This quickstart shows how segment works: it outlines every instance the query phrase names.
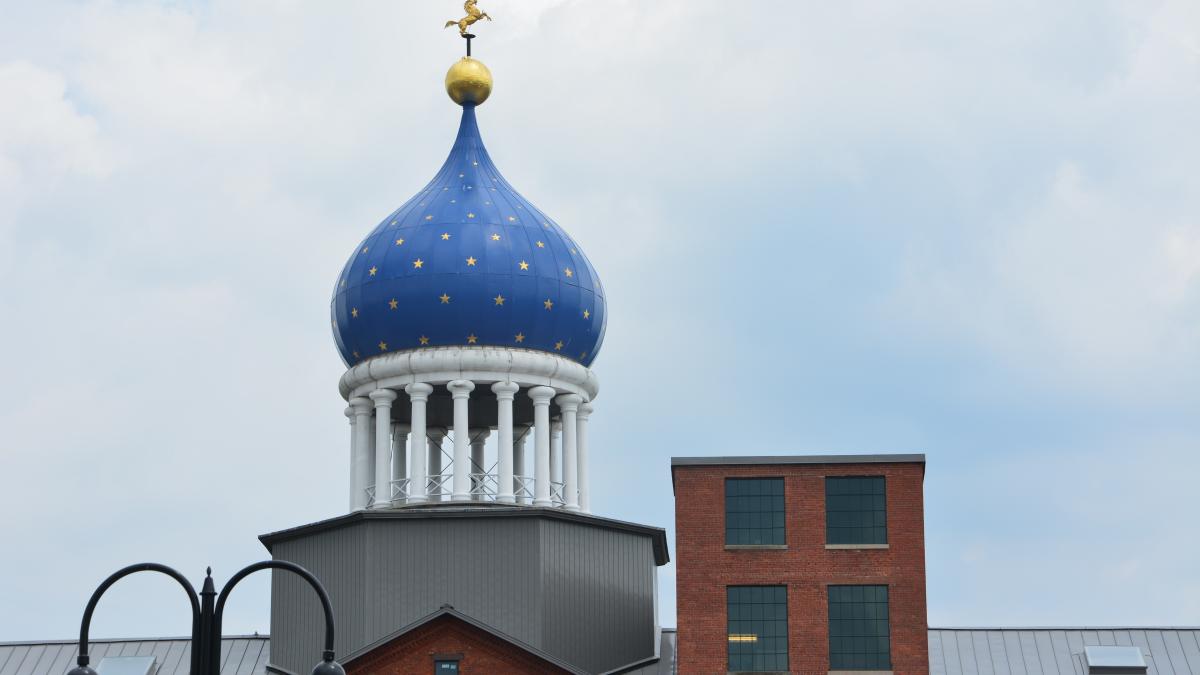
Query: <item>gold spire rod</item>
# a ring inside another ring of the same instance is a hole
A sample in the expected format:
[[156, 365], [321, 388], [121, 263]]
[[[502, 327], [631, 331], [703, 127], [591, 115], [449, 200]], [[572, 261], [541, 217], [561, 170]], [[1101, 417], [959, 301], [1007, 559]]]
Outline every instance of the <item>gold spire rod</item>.
[[464, 3], [464, 9], [466, 16], [459, 20], [448, 20], [443, 28], [446, 28], [457, 25], [460, 31], [460, 35], [468, 39], [473, 36], [468, 33], [468, 28], [481, 19], [493, 20], [490, 16], [477, 7], [477, 0], [466, 0]]

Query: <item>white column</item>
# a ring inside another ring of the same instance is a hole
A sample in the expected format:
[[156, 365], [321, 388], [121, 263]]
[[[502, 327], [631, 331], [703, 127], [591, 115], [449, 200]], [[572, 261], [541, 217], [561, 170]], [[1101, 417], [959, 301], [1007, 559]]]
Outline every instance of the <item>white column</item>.
[[579, 408], [577, 415], [577, 438], [579, 502], [580, 510], [585, 513], [590, 513], [589, 479], [588, 474], [588, 447], [587, 424], [594, 407], [590, 402], [584, 402]]
[[429, 474], [431, 479], [435, 477], [439, 479], [430, 490], [430, 500], [435, 501], [441, 501], [445, 491], [444, 483], [440, 480], [443, 472], [443, 442], [446, 435], [446, 430], [442, 428], [430, 428], [427, 433], [429, 445], [428, 451], [429, 459]]
[[349, 499], [347, 508], [351, 511], [355, 510], [356, 506], [355, 473], [356, 469], [357, 447], [356, 416], [353, 407], [347, 406], [343, 412], [348, 419], [351, 433], [350, 456], [348, 478], [348, 495]]
[[406, 386], [404, 391], [410, 396], [411, 406], [412, 466], [410, 484], [409, 503], [419, 503], [427, 501], [427, 444], [426, 411], [428, 398], [432, 391], [432, 386], [426, 383], [414, 383]]
[[[402, 424], [394, 424], [393, 429], [393, 440], [391, 461], [392, 475], [392, 481], [397, 484], [407, 478], [407, 445], [409, 426]], [[411, 484], [408, 492], [411, 494]]]
[[561, 418], [551, 420], [550, 479], [553, 482], [562, 482], [562, 466], [561, 462], [562, 452], [561, 436], [562, 430], [562, 423]]
[[514, 503], [514, 483], [513, 404], [514, 396], [519, 389], [519, 385], [509, 382], [495, 382], [491, 388], [497, 399], [497, 427], [498, 437], [497, 450], [498, 458], [497, 497], [496, 501], [502, 503]]
[[485, 445], [490, 433], [490, 428], [478, 428], [470, 430], [470, 472], [472, 476], [470, 485], [471, 491], [471, 497], [473, 501], [485, 501], [485, 496], [482, 491], [484, 480], [483, 476], [486, 472], [485, 461]]
[[469, 427], [468, 410], [470, 393], [475, 388], [473, 382], [466, 380], [453, 380], [447, 386], [453, 398], [453, 428], [454, 432], [452, 496], [453, 501], [470, 501], [470, 492]]
[[391, 433], [392, 426], [391, 413], [392, 403], [397, 397], [397, 393], [389, 389], [381, 388], [370, 393], [369, 397], [374, 401], [376, 425], [374, 455], [375, 496], [371, 508], [384, 508], [391, 505], [391, 473], [390, 469]]
[[363, 504], [362, 508], [367, 508], [371, 507], [371, 501], [366, 495], [366, 488], [372, 488], [375, 484], [375, 454], [377, 430], [375, 422], [374, 410], [372, 405], [369, 421], [369, 432], [367, 445], [363, 453], [365, 457], [366, 471], [365, 480], [363, 484]]
[[371, 454], [370, 448], [371, 432], [371, 419], [372, 402], [366, 397], [357, 397], [350, 400], [355, 416], [355, 431], [356, 435], [354, 461], [354, 468], [352, 480], [352, 510], [359, 510], [367, 507], [367, 501], [365, 489], [368, 484]]
[[[513, 455], [513, 471], [516, 476], [527, 476], [525, 442], [532, 427], [528, 425], [523, 425], [514, 430]], [[515, 498], [516, 503], [528, 503], [525, 497]], [[518, 491], [520, 487], [514, 480], [514, 492]]]
[[554, 389], [546, 386], [539, 386], [529, 390], [529, 395], [533, 400], [535, 424], [535, 483], [534, 506], [551, 506], [550, 487], [550, 425], [549, 410], [550, 400], [556, 393]]
[[579, 406], [582, 402], [582, 397], [575, 394], [568, 394], [557, 397], [555, 401], [560, 408], [563, 439], [562, 444], [562, 456], [563, 494], [564, 506], [567, 510], [576, 511], [580, 510], [578, 491], [577, 456], [577, 413]]

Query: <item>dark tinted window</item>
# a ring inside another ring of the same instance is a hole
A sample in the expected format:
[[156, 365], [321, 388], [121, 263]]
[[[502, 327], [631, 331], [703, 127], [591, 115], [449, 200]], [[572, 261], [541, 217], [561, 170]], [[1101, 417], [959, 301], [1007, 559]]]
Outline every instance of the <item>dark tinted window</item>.
[[885, 477], [857, 477], [826, 477], [827, 544], [887, 544]]
[[730, 478], [725, 480], [726, 545], [753, 545], [784, 544], [784, 484], [782, 478]]
[[883, 585], [864, 586], [829, 586], [829, 612], [830, 666], [831, 670], [887, 670], [891, 669], [888, 600], [888, 587]]
[[729, 671], [788, 671], [787, 636], [787, 594], [785, 586], [731, 586], [727, 588], [728, 643]]
[[434, 675], [459, 675], [459, 665], [458, 661], [444, 660], [434, 661]]

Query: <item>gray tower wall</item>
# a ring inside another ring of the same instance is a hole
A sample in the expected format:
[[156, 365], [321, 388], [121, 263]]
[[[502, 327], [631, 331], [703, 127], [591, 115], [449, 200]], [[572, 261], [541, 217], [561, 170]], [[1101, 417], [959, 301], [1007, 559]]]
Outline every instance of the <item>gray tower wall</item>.
[[[521, 508], [439, 509], [366, 512], [262, 537], [276, 559], [293, 561], [311, 570], [329, 590], [336, 616], [338, 657], [353, 655], [448, 604], [485, 624], [589, 672], [603, 672], [653, 655], [655, 635], [655, 577], [657, 564], [666, 563], [665, 538], [661, 530], [552, 510]], [[272, 660], [275, 665], [297, 674], [307, 673], [318, 660], [323, 627], [319, 604], [311, 590], [290, 575], [275, 574], [272, 583]]]

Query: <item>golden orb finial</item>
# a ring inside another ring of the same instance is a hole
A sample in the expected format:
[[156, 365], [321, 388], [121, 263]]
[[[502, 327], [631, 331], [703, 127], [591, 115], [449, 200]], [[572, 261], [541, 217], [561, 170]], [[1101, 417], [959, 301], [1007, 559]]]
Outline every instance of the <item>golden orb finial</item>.
[[445, 80], [446, 91], [452, 100], [460, 105], [473, 104], [478, 105], [483, 103], [490, 95], [494, 83], [489, 69], [481, 62], [469, 56], [465, 56], [451, 66], [446, 75]]

